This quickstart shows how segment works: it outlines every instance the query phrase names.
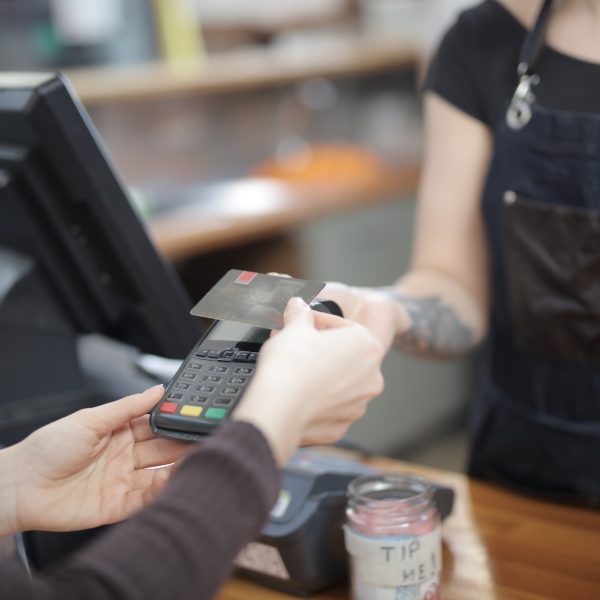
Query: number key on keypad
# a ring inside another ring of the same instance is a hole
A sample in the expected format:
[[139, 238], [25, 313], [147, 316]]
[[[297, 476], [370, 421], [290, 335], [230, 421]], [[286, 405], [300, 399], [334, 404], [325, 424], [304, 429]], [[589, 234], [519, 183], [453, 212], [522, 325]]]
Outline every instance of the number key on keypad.
[[225, 395], [234, 395], [238, 394], [240, 388], [231, 386], [226, 387], [222, 388], [221, 393]]
[[233, 402], [233, 398], [218, 398], [212, 403], [216, 406], [228, 406]]
[[220, 383], [222, 379], [222, 377], [221, 376], [211, 375], [206, 375], [200, 379], [204, 382], [209, 382]]
[[189, 401], [194, 403], [203, 404], [207, 402], [208, 400], [208, 396], [194, 395], [189, 399]]
[[234, 374], [243, 375], [250, 375], [254, 372], [254, 368], [246, 367], [238, 367], [234, 369]]

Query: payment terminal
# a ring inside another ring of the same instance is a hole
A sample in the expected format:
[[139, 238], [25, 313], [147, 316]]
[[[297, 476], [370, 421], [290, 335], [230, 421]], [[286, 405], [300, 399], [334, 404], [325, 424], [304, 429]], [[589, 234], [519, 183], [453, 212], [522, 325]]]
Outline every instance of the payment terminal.
[[[151, 413], [150, 422], [153, 432], [161, 436], [187, 441], [198, 441], [213, 432], [234, 410], [254, 374], [259, 351], [263, 343], [268, 340], [271, 330], [230, 321], [215, 321], [189, 354], [167, 387], [164, 396]], [[341, 316], [341, 311], [335, 302], [326, 300], [312, 303], [311, 309]]]
[[[252, 579], [261, 584], [297, 596], [308, 596], [342, 581], [348, 576], [348, 562], [344, 542], [342, 527], [345, 521], [346, 493], [349, 483], [358, 476], [376, 472], [375, 469], [353, 459], [333, 454], [331, 449], [300, 449], [283, 469], [279, 499], [271, 512], [270, 517], [257, 540], [247, 545], [239, 554], [235, 562], [238, 573]], [[454, 491], [450, 488], [433, 484], [434, 501], [443, 520], [451, 513], [454, 499]]]

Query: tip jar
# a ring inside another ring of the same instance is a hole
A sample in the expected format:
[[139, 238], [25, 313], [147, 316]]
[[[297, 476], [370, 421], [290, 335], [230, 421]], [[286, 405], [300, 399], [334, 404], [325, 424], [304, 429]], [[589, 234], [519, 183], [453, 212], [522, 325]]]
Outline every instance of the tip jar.
[[344, 531], [346, 547], [350, 560], [352, 600], [440, 600], [441, 560], [441, 519], [434, 503], [432, 486], [425, 478], [410, 474], [376, 474], [363, 476], [351, 481], [348, 490], [348, 501]]

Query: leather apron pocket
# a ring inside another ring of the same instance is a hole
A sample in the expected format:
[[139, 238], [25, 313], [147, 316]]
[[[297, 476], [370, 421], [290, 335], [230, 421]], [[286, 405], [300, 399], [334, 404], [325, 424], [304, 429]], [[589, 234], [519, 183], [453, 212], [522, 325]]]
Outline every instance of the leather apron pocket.
[[600, 362], [600, 211], [536, 201], [518, 195], [513, 192], [505, 192], [504, 238], [508, 292], [514, 339], [517, 345], [527, 352], [541, 357]]

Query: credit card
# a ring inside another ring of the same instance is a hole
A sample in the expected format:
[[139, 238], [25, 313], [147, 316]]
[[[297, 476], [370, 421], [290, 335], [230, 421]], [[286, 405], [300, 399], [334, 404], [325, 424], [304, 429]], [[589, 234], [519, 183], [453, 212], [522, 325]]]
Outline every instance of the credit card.
[[196, 305], [191, 311], [191, 315], [219, 320], [232, 321], [269, 329], [280, 329], [283, 325], [283, 312], [289, 300], [293, 297], [299, 297], [309, 304], [324, 287], [326, 283], [232, 269], [226, 273]]

